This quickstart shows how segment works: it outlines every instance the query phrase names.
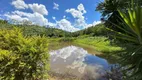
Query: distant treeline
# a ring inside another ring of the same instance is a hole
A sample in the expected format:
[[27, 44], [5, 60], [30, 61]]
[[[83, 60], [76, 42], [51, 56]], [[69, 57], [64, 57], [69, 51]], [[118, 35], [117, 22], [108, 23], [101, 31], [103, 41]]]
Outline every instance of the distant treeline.
[[107, 36], [108, 35], [108, 31], [106, 27], [105, 28], [104, 24], [100, 23], [102, 24], [98, 24], [98, 25], [87, 28], [73, 33], [72, 34], [73, 37], [76, 37], [84, 35], [97, 36]]
[[8, 21], [2, 20], [0, 20], [0, 28], [5, 28], [10, 29], [14, 27], [17, 27], [22, 29], [23, 33], [25, 36], [30, 36], [37, 35], [44, 36], [42, 35], [49, 37], [60, 37], [69, 36], [70, 34], [70, 32], [64, 31], [60, 29], [55, 28], [51, 28], [43, 26], [33, 25], [16, 25], [8, 23]]
[[98, 25], [87, 28], [86, 29], [75, 32], [68, 32], [60, 29], [47, 27], [43, 26], [33, 25], [16, 25], [8, 23], [8, 21], [2, 20], [0, 20], [0, 26], [1, 24], [0, 28], [8, 28], [10, 29], [14, 27], [17, 27], [22, 29], [24, 35], [27, 36], [37, 35], [44, 36], [42, 35], [49, 37], [76, 37], [84, 35], [97, 36], [103, 36], [108, 34], [108, 32], [104, 25], [105, 24], [98, 24]]

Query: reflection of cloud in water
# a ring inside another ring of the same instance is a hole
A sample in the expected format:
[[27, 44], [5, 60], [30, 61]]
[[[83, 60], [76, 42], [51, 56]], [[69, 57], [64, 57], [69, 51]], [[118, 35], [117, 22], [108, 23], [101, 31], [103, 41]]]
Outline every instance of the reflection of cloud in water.
[[70, 47], [66, 47], [58, 50], [52, 51], [50, 53], [51, 56], [56, 56], [56, 58], [59, 57], [63, 59], [67, 59], [71, 54], [72, 53], [74, 52], [76, 48], [72, 47], [74, 46], [68, 46]]
[[73, 69], [78, 68], [78, 71], [83, 74], [85, 69], [87, 65], [85, 64], [81, 61], [76, 60], [70, 65], [66, 67], [69, 68]]
[[105, 67], [103, 66], [108, 65], [106, 60], [99, 58], [99, 57], [88, 54], [88, 52], [82, 48], [74, 46], [70, 46], [57, 50], [55, 50], [50, 52], [51, 58], [51, 70], [56, 70], [65, 71], [65, 69], [68, 69], [72, 71], [73, 74], [74, 72], [76, 76], [77, 75], [80, 73], [82, 74], [88, 71], [90, 71], [94, 73], [92, 74], [96, 76], [94, 77], [98, 77], [100, 73], [100, 71]]
[[66, 65], [67, 68], [69, 68], [73, 69], [78, 68], [78, 71], [81, 73], [83, 73], [85, 68], [87, 65], [83, 63], [84, 61], [84, 57], [88, 54], [87, 51], [83, 50], [83, 48], [81, 48], [73, 46], [69, 46], [58, 50], [52, 51], [50, 52], [53, 62], [57, 61], [57, 59], [63, 59], [65, 64], [67, 62], [69, 62], [67, 60], [71, 61], [71, 64]]

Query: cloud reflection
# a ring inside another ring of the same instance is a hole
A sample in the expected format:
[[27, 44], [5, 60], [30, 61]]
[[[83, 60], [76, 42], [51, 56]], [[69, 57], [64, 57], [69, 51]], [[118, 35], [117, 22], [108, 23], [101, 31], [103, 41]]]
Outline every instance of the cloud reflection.
[[[58, 70], [60, 72], [65, 72], [65, 70], [71, 70], [71, 71], [73, 74], [82, 76], [86, 73], [89, 72], [93, 74], [94, 77], [95, 75], [95, 78], [100, 77], [100, 75], [103, 70], [104, 66], [107, 66], [108, 64], [106, 60], [93, 55], [88, 54], [88, 52], [82, 48], [74, 46], [69, 46], [58, 50], [50, 51], [51, 59], [51, 70]], [[90, 57], [92, 58], [89, 58]]]

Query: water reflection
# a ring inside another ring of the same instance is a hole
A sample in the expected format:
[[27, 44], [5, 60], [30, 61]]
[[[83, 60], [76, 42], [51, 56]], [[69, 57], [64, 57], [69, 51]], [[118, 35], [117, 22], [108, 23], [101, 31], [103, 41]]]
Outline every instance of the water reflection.
[[106, 69], [107, 69], [109, 65], [107, 61], [107, 60], [100, 58], [94, 55], [89, 54], [87, 51], [80, 47], [74, 46], [67, 46], [69, 47], [65, 47], [61, 49], [57, 50], [50, 51], [51, 59], [51, 70], [54, 71], [62, 73], [70, 72], [71, 73], [78, 76], [82, 76], [89, 72], [90, 73], [92, 74], [94, 78], [98, 79], [103, 73], [105, 68]]

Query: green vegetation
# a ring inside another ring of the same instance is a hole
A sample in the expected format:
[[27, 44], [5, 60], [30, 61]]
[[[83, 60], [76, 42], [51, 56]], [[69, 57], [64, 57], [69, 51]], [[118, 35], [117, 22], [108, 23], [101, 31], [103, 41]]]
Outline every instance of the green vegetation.
[[[142, 71], [142, 52], [142, 8], [142, 4], [141, 0], [126, 0], [126, 1], [123, 6], [123, 0], [105, 0], [105, 1], [101, 3], [98, 5], [98, 9], [106, 18], [106, 15], [108, 19], [105, 20], [105, 23], [108, 24], [109, 24], [111, 31], [114, 32], [115, 36], [114, 36], [119, 44], [125, 49], [120, 54], [123, 66], [125, 66], [126, 75], [123, 77], [127, 80], [142, 80], [142, 75], [141, 77]], [[125, 4], [129, 4], [130, 5], [125, 5]], [[109, 14], [112, 13], [111, 15]], [[107, 24], [106, 26], [108, 26]]]
[[98, 24], [98, 25], [90, 27], [86, 29], [82, 30], [72, 33], [72, 36], [75, 37], [81, 36], [84, 35], [97, 36], [108, 36], [109, 32], [108, 34], [108, 29], [103, 25], [105, 24]]
[[47, 72], [49, 69], [49, 56], [47, 46], [48, 48], [47, 38], [38, 36], [26, 37], [24, 37], [20, 29], [16, 28], [14, 29], [9, 30], [7, 29], [0, 29], [0, 63], [0, 79], [3, 80], [29, 80], [42, 79], [46, 79], [48, 78], [48, 74]]
[[[0, 64], [0, 79], [11, 80], [22, 80], [29, 79], [33, 80], [38, 79], [45, 79], [49, 77], [47, 71], [48, 73], [49, 67], [49, 60], [48, 47], [53, 45], [50, 44], [51, 43], [72, 42], [76, 44], [86, 45], [95, 48], [95, 50], [105, 53], [109, 55], [108, 53], [112, 53], [111, 55], [117, 55], [113, 53], [119, 52], [118, 56], [121, 60], [120, 59], [123, 68], [126, 72], [124, 73], [127, 75], [121, 76], [125, 79], [129, 78], [129, 80], [142, 80], [142, 75], [141, 77], [142, 71], [142, 37], [142, 5], [141, 0], [132, 0], [131, 5], [132, 6], [126, 4], [130, 3], [130, 0], [126, 0], [125, 4], [124, 2], [123, 4], [124, 0], [104, 0], [106, 1], [100, 3], [97, 8], [97, 10], [101, 12], [103, 17], [101, 20], [105, 22], [105, 24], [99, 24], [95, 26], [90, 27], [86, 29], [75, 32], [68, 32], [58, 29], [46, 27], [43, 26], [43, 27], [35, 25], [18, 25], [10, 24], [6, 21], [0, 20]], [[55, 48], [55, 49], [59, 48], [58, 44]], [[50, 45], [48, 46], [49, 43]]]
[[[115, 24], [116, 24], [122, 27], [124, 26], [121, 26], [122, 21], [123, 23], [122, 19], [123, 19], [120, 14], [119, 15], [118, 9], [121, 9], [122, 10], [127, 8], [130, 7], [131, 3], [132, 0], [124, 0], [126, 1], [122, 0], [105, 0], [102, 2], [100, 2], [96, 8], [96, 11], [98, 11], [102, 13], [102, 17], [104, 17], [100, 20], [105, 20], [105, 26], [109, 28], [117, 31], [121, 31], [121, 32], [123, 31], [114, 25]], [[140, 0], [133, 0], [133, 3], [137, 3], [135, 4], [140, 3], [138, 4], [142, 5], [142, 1]]]
[[[108, 33], [108, 29], [102, 24], [98, 24], [98, 25], [90, 27], [86, 29], [80, 31], [74, 32], [72, 33], [68, 32], [58, 29], [53, 28], [49, 28], [33, 25], [18, 25], [15, 27], [21, 28], [23, 32], [23, 35], [26, 36], [44, 36], [49, 37], [49, 43], [52, 42], [56, 43], [61, 42], [74, 42], [78, 43], [95, 47], [96, 50], [104, 52], [112, 52], [114, 51], [115, 53], [115, 50], [118, 51], [118, 49], [115, 49], [115, 46], [111, 46], [111, 40], [108, 38], [111, 33]], [[0, 23], [3, 26], [0, 26], [1, 29], [5, 28], [7, 29], [11, 29], [16, 25], [12, 25], [7, 23]], [[84, 37], [84, 38], [80, 36], [85, 36], [86, 34], [87, 38]], [[91, 43], [86, 42], [88, 39], [90, 42]], [[106, 36], [104, 37], [101, 36]], [[97, 42], [98, 44], [96, 44]], [[99, 40], [99, 43], [98, 42]]]
[[61, 37], [70, 36], [70, 32], [68, 32], [58, 29], [54, 28], [50, 28], [42, 26], [32, 25], [15, 25], [7, 23], [6, 21], [0, 20], [0, 26], [1, 24], [0, 29], [5, 29], [3, 28], [9, 29], [13, 29], [15, 27], [22, 29], [24, 37], [25, 36], [34, 36], [32, 35], [36, 36], [35, 35], [37, 36], [41, 35], [39, 36], [43, 36], [43, 35], [47, 37]]
[[78, 37], [74, 42], [78, 44], [85, 44], [91, 46], [92, 46], [96, 49], [95, 50], [105, 53], [112, 53], [118, 51], [122, 50], [121, 49], [120, 47], [112, 45], [111, 44], [110, 40], [107, 39], [109, 38], [103, 37]]
[[122, 11], [123, 10], [118, 10], [120, 14], [124, 21], [122, 25], [124, 27], [121, 29], [125, 31], [125, 33], [120, 32], [122, 33], [118, 35], [118, 39], [119, 37], [120, 39], [128, 41], [128, 44], [126, 45], [125, 46], [126, 49], [124, 53], [123, 54], [124, 59], [125, 57], [124, 63], [126, 66], [130, 66], [128, 68], [129, 70], [133, 70], [132, 77], [132, 79], [141, 80], [142, 78], [141, 73], [142, 75], [142, 53], [141, 55], [142, 51], [142, 8], [140, 4], [139, 3], [135, 4], [134, 5], [132, 1], [132, 4], [130, 8], [125, 9], [125, 12], [124, 10]]
[[102, 24], [99, 24], [80, 31], [74, 32], [72, 33], [64, 31], [59, 29], [43, 27], [35, 25], [15, 25], [7, 23], [7, 21], [0, 21], [1, 26], [0, 27], [0, 46], [0, 51], [1, 71], [0, 75], [2, 75], [0, 78], [3, 79], [11, 79], [16, 80], [23, 79], [44, 79], [50, 77], [48, 76], [49, 64], [49, 56], [48, 51], [50, 46], [52, 46], [54, 45], [49, 43], [56, 43], [57, 43], [55, 47], [54, 49], [56, 49], [60, 48], [59, 44], [58, 43], [62, 43], [66, 45], [64, 42], [69, 42], [81, 45], [89, 46], [98, 51], [106, 53], [114, 53], [117, 51], [121, 50], [121, 48], [112, 44], [113, 40], [114, 39], [110, 40], [109, 37], [110, 33], [108, 33], [108, 29]]
[[108, 31], [110, 30], [103, 25], [105, 24], [98, 24], [98, 25], [90, 27], [86, 29], [72, 33], [72, 36], [76, 37], [74, 39], [74, 43], [79, 44], [81, 44], [91, 46], [95, 48], [95, 50], [106, 53], [114, 53], [121, 50], [123, 49], [117, 46], [115, 45], [117, 44], [112, 44], [113, 42], [113, 38], [111, 41], [110, 37], [112, 33]]

